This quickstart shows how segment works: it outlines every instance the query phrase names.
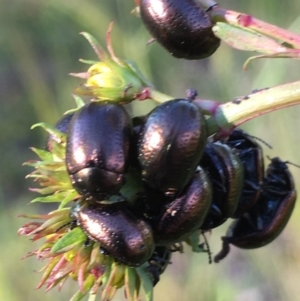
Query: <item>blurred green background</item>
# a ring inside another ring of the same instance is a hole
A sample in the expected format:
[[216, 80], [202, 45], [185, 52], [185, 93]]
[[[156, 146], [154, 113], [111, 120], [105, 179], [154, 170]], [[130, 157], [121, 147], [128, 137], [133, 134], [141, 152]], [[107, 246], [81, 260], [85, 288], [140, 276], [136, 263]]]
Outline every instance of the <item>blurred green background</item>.
[[[32, 124], [43, 121], [53, 124], [65, 111], [75, 106], [71, 95], [74, 89], [79, 83], [78, 79], [70, 77], [67, 73], [84, 71], [86, 66], [78, 62], [79, 58], [96, 59], [92, 50], [79, 32], [86, 31], [94, 35], [104, 44], [104, 36], [110, 20], [115, 21], [112, 37], [114, 47], [118, 56], [135, 60], [148, 78], [154, 83], [158, 90], [177, 97], [183, 97], [187, 88], [196, 88], [201, 98], [214, 99], [224, 102], [248, 93], [254, 89], [268, 87], [300, 79], [300, 62], [292, 60], [258, 60], [250, 64], [247, 72], [242, 71], [242, 64], [250, 54], [236, 51], [223, 44], [211, 58], [195, 62], [174, 59], [157, 44], [145, 45], [150, 37], [139, 19], [129, 14], [134, 5], [134, 0], [43, 0], [24, 0], [20, 1], [0, 0], [0, 129], [0, 168], [0, 243], [1, 247], [0, 264], [0, 300], [12, 301], [33, 300], [68, 300], [76, 289], [76, 282], [68, 282], [59, 294], [56, 289], [47, 293], [42, 290], [34, 290], [41, 275], [35, 272], [43, 265], [34, 258], [20, 260], [25, 254], [36, 247], [26, 238], [17, 236], [17, 229], [27, 221], [15, 218], [19, 213], [49, 211], [49, 206], [26, 205], [36, 195], [28, 191], [28, 186], [33, 185], [25, 177], [31, 170], [27, 167], [22, 167], [23, 162], [36, 156], [29, 150], [30, 146], [43, 147], [46, 135], [39, 129], [29, 131]], [[281, 236], [274, 242], [260, 250], [246, 251], [233, 248], [228, 258], [219, 264], [209, 265], [206, 254], [193, 254], [186, 247], [186, 254], [174, 256], [173, 261], [155, 289], [155, 301], [204, 300], [261, 301], [300, 300], [300, 240], [298, 241], [300, 209], [298, 205], [291, 220]], [[300, 164], [299, 148], [300, 107], [293, 107], [263, 116], [247, 123], [244, 128], [272, 145], [274, 150], [266, 149], [264, 153]], [[300, 33], [300, 0], [283, 1], [279, 0], [224, 1], [220, 3], [225, 7], [254, 15], [259, 18]], [[214, 254], [220, 249], [220, 236], [225, 233], [228, 223], [213, 232], [210, 238], [210, 246]], [[154, 104], [148, 101], [139, 103], [133, 109], [135, 114], [149, 111]], [[300, 169], [291, 166], [299, 190]], [[122, 290], [115, 300], [125, 300]]]

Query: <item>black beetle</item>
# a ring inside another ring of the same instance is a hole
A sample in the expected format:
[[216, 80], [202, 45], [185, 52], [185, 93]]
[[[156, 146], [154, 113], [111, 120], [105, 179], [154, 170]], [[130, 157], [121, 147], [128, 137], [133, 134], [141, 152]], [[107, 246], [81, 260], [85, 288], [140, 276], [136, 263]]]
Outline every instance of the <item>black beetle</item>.
[[214, 148], [216, 148], [220, 158], [221, 158], [221, 162], [225, 171], [227, 183], [226, 184], [227, 195], [222, 207], [222, 211], [225, 217], [232, 217], [236, 210], [241, 193], [243, 185], [244, 179], [244, 172], [242, 164], [239, 158], [235, 152], [228, 146], [224, 144], [219, 142], [214, 142]]
[[200, 162], [200, 166], [202, 166], [206, 172], [211, 182], [212, 188], [212, 204], [206, 217], [201, 227], [202, 230], [206, 230], [215, 228], [220, 225], [224, 223], [227, 219], [222, 212], [223, 207], [227, 205], [226, 203], [227, 199], [227, 180], [225, 170], [220, 157], [217, 150], [212, 142], [208, 142], [205, 148], [205, 150]]
[[102, 250], [113, 257], [117, 261], [129, 266], [139, 266], [146, 262], [152, 256], [154, 249], [154, 242], [151, 228], [146, 221], [136, 216], [132, 207], [126, 201], [109, 204], [89, 203], [84, 199], [73, 208], [71, 217], [75, 219], [77, 223], [91, 240], [99, 243]]
[[154, 251], [151, 257], [148, 261], [149, 265], [147, 269], [151, 274], [153, 278], [153, 286], [154, 286], [158, 283], [160, 279], [160, 275], [164, 272], [166, 268], [170, 263], [172, 252], [171, 250], [164, 246], [156, 246]]
[[204, 170], [200, 166], [191, 181], [177, 197], [170, 202], [162, 204], [160, 208], [160, 212], [156, 219], [152, 223], [156, 245], [165, 245], [178, 242], [182, 240], [200, 227], [210, 207], [211, 203], [212, 194], [210, 182]]
[[128, 163], [129, 149], [132, 129], [131, 120], [128, 114], [122, 106], [117, 104], [107, 104], [92, 102], [83, 107], [75, 114], [70, 123], [68, 131], [66, 150], [66, 161], [67, 169], [74, 187], [81, 195], [98, 197], [112, 195], [118, 192], [121, 188]]
[[263, 152], [261, 146], [253, 138], [243, 131], [239, 129], [235, 129], [230, 135], [227, 140], [226, 144], [235, 149], [242, 163], [244, 170], [244, 183], [240, 199], [239, 198], [238, 206], [235, 212], [232, 217], [237, 218], [249, 210], [257, 201], [262, 189], [261, 185], [263, 180], [264, 174], [264, 167]]
[[140, 0], [140, 9], [141, 17], [145, 25], [154, 38], [175, 57], [189, 59], [198, 59], [205, 58], [211, 55], [216, 51], [220, 44], [220, 40], [213, 34], [212, 29], [213, 25], [208, 15], [195, 0]]
[[169, 195], [173, 195], [182, 189], [189, 181], [194, 174], [205, 147], [207, 136], [207, 131], [205, 119], [201, 109], [190, 100], [182, 99], [175, 99], [164, 103], [151, 111], [143, 127], [138, 145], [139, 160], [143, 179], [150, 187], [163, 192]]
[[267, 169], [263, 184], [263, 190], [256, 204], [246, 213], [232, 223], [225, 237], [222, 237], [223, 243], [223, 247], [220, 253], [215, 256], [215, 262], [221, 261], [229, 252], [230, 250], [229, 244], [245, 249], [250, 249], [262, 247], [273, 241], [282, 231], [286, 225], [293, 211], [296, 199], [296, 192], [294, 188], [294, 181], [292, 175], [288, 169], [287, 164], [276, 157], [272, 159]]
[[213, 189], [213, 198], [212, 202], [213, 204], [201, 228], [202, 230], [206, 230], [214, 228], [225, 222], [227, 218], [232, 217], [232, 216], [236, 210], [241, 193], [243, 184], [243, 167], [241, 162], [237, 155], [228, 145], [218, 142], [213, 143], [209, 142], [206, 147], [205, 152], [200, 162], [200, 164], [207, 172], [212, 183]]

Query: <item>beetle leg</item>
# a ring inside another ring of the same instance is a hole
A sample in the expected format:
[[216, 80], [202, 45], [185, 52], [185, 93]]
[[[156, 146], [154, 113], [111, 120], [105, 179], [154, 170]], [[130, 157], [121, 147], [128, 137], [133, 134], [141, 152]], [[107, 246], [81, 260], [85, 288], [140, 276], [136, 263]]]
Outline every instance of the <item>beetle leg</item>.
[[205, 232], [208, 232], [206, 231], [201, 231], [201, 235], [203, 236], [204, 242], [200, 244], [199, 243], [199, 248], [203, 250], [201, 251], [208, 253], [208, 261], [210, 265], [212, 262], [212, 255], [209, 244], [207, 238], [205, 234]]
[[228, 237], [223, 237], [221, 238], [223, 242], [222, 244], [222, 248], [220, 252], [214, 257], [214, 262], [217, 263], [221, 260], [223, 259], [229, 254], [230, 250], [230, 244], [227, 238]]

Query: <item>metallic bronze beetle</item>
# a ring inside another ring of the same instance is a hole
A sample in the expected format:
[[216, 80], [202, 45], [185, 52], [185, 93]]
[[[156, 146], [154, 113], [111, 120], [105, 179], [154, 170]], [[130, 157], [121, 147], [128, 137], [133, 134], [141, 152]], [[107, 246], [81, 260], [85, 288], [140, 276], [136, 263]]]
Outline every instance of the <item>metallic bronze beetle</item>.
[[214, 228], [220, 225], [226, 221], [226, 219], [232, 217], [238, 205], [243, 186], [244, 174], [242, 163], [237, 155], [228, 145], [218, 142], [213, 143], [209, 142], [206, 147], [205, 152], [199, 164], [204, 168], [208, 175], [212, 184], [213, 198], [212, 205], [206, 218], [201, 228], [202, 230], [206, 230]]
[[124, 175], [128, 165], [129, 149], [132, 130], [131, 120], [123, 106], [115, 104], [110, 104], [91, 102], [79, 110], [73, 117], [70, 123], [68, 131], [66, 151], [66, 165], [71, 180], [74, 187], [81, 195], [98, 198], [102, 196], [112, 195], [118, 192], [123, 184], [124, 180]]
[[84, 199], [79, 203], [78, 203], [72, 211], [72, 216], [76, 221], [77, 225], [83, 229], [83, 230], [91, 240], [99, 243], [102, 250], [113, 257], [117, 261], [130, 266], [139, 266], [146, 262], [151, 256], [154, 250], [154, 242], [151, 228], [148, 223], [134, 214], [134, 211], [126, 201], [111, 204], [87, 203]]
[[216, 51], [220, 44], [220, 40], [213, 34], [212, 29], [213, 25], [206, 11], [205, 12], [195, 0], [140, 0], [140, 11], [143, 22], [153, 37], [175, 57], [187, 59], [200, 59], [205, 58], [211, 55]]
[[250, 249], [262, 247], [273, 241], [282, 231], [286, 225], [293, 211], [296, 200], [296, 192], [294, 188], [294, 181], [292, 175], [288, 169], [287, 164], [276, 157], [272, 159], [267, 169], [263, 184], [263, 190], [255, 206], [251, 208], [249, 212], [246, 213], [236, 220], [230, 227], [225, 237], [222, 237], [223, 243], [223, 247], [220, 253], [215, 256], [215, 263], [226, 257], [230, 250], [229, 244], [246, 249]]
[[168, 195], [172, 195], [184, 188], [193, 176], [205, 148], [207, 137], [207, 132], [205, 119], [201, 109], [196, 104], [189, 100], [183, 99], [174, 99], [162, 104], [151, 111], [142, 129], [138, 145], [138, 157], [141, 169], [143, 180], [151, 187]]

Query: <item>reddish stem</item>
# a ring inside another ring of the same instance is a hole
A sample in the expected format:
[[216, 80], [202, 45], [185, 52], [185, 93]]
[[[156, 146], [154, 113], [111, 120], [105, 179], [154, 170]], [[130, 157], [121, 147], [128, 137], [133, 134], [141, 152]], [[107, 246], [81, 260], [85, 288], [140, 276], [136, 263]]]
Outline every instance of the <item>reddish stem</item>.
[[238, 12], [227, 10], [217, 6], [211, 10], [210, 15], [214, 22], [222, 21], [230, 24], [244, 27], [248, 28], [260, 33], [274, 38], [287, 43], [291, 45], [296, 48], [300, 48], [300, 35], [295, 34], [289, 31], [276, 26], [257, 19], [250, 15]]

